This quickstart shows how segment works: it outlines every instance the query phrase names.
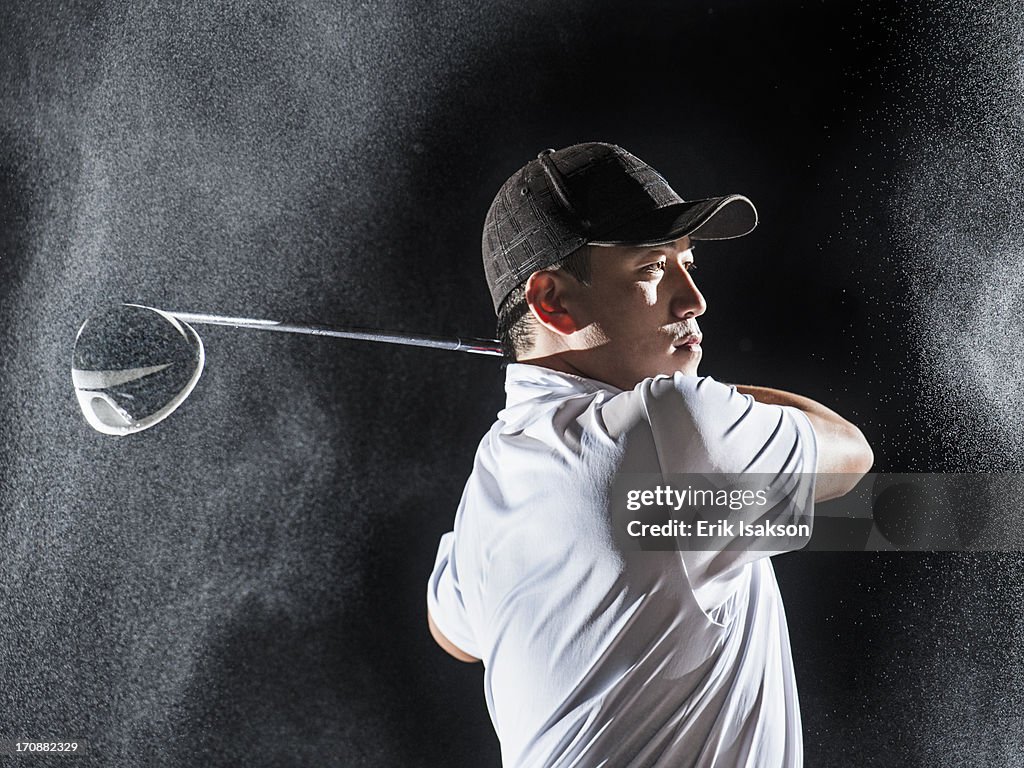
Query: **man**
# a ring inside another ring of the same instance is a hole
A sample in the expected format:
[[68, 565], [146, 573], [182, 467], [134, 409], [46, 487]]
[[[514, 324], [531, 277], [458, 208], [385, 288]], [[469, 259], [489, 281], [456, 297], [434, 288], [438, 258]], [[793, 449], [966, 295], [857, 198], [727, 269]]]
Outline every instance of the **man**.
[[664, 476], [758, 473], [782, 484], [799, 477], [817, 477], [770, 510], [775, 523], [807, 519], [814, 501], [845, 494], [872, 465], [873, 453], [858, 429], [831, 410], [807, 398], [767, 388], [733, 387], [696, 375], [702, 352], [698, 319], [707, 306], [693, 279], [695, 242], [744, 236], [758, 223], [754, 206], [740, 194], [685, 203], [651, 167], [617, 146], [591, 142], [542, 153], [505, 182], [487, 214], [483, 242], [484, 265], [506, 351], [516, 361], [507, 367], [507, 406], [480, 445], [452, 530], [442, 538], [428, 589], [428, 622], [432, 635], [447, 652], [464, 661], [484, 660], [485, 698], [508, 766], [798, 766], [803, 763], [800, 718], [785, 615], [770, 559], [771, 547], [725, 547], [716, 551], [642, 551], [624, 546], [614, 483], [642, 474]]

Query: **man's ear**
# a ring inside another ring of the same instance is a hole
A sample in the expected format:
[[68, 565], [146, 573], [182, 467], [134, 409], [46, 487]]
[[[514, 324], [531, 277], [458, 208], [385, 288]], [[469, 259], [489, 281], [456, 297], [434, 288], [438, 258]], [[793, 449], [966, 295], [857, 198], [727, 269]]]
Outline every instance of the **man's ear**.
[[569, 283], [574, 279], [565, 274], [549, 270], [541, 270], [532, 274], [527, 282], [525, 298], [533, 314], [540, 324], [561, 335], [569, 335], [576, 332], [581, 327], [567, 308], [565, 300], [572, 287]]

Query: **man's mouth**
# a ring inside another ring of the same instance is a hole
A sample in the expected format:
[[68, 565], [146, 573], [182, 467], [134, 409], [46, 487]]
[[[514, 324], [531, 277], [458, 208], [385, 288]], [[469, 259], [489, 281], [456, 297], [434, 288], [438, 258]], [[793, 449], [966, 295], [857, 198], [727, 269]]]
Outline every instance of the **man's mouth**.
[[675, 347], [687, 347], [691, 348], [699, 346], [702, 340], [702, 335], [698, 333], [689, 334], [676, 341], [674, 344]]

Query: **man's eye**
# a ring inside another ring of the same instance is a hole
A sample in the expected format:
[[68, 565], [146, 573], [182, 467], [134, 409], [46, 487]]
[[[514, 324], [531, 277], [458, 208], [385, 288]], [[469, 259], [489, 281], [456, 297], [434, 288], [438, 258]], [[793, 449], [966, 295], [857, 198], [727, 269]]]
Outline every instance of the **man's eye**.
[[697, 270], [698, 266], [693, 262], [685, 262], [684, 267], [687, 272], [693, 272]]
[[666, 261], [662, 260], [661, 261], [645, 266], [643, 269], [644, 272], [648, 272], [652, 274], [655, 274], [659, 272], [664, 271], [666, 265]]

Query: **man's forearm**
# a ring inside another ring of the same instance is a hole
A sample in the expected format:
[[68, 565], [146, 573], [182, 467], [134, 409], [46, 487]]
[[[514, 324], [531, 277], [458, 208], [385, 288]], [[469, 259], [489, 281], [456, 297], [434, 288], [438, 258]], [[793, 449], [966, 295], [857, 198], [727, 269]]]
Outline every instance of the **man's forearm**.
[[832, 410], [812, 399], [785, 391], [756, 386], [736, 385], [737, 392], [751, 396], [760, 403], [794, 407], [806, 414], [814, 430], [818, 447], [818, 458], [815, 470], [818, 474], [815, 497], [818, 502], [843, 495], [853, 488], [862, 476], [869, 471], [874, 461], [873, 451], [859, 428]]
[[809, 414], [814, 414], [823, 419], [830, 419], [849, 424], [843, 417], [825, 406], [809, 398], [792, 393], [767, 387], [744, 385], [734, 385], [740, 393], [752, 396], [756, 401], [767, 404], [790, 406], [794, 407]]

